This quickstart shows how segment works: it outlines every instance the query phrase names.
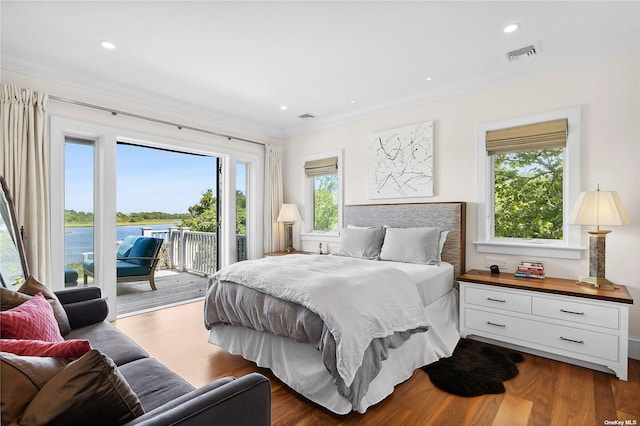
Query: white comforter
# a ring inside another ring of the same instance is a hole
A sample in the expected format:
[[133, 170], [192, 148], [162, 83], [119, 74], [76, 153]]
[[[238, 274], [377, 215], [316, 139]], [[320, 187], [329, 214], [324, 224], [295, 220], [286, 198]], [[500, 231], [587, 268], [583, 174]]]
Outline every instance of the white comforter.
[[405, 272], [374, 261], [335, 256], [290, 255], [240, 262], [229, 266], [215, 274], [213, 278], [219, 281], [231, 281], [304, 306], [319, 315], [333, 335], [336, 342], [337, 370], [347, 386], [351, 384], [358, 369], [363, 361], [363, 354], [373, 338], [384, 337], [398, 331], [404, 331], [430, 325], [424, 311], [418, 291]]

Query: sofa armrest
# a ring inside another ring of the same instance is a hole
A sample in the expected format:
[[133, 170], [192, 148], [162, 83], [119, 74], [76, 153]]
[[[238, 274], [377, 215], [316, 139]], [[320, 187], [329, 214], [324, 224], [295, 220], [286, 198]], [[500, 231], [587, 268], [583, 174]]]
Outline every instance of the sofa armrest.
[[251, 373], [238, 379], [228, 378], [221, 379], [208, 384], [149, 412], [131, 421], [126, 425], [211, 425], [219, 422], [226, 425], [250, 426], [271, 425], [271, 393], [270, 384], [267, 378], [258, 373]]
[[54, 292], [62, 305], [79, 302], [87, 300], [97, 299], [101, 298], [101, 289], [98, 287], [91, 286], [93, 287], [81, 287], [69, 288], [62, 290], [56, 291]]
[[67, 315], [71, 329], [76, 329], [88, 325], [104, 321], [106, 319], [109, 312], [109, 308], [106, 299], [99, 298], [62, 305]]
[[109, 310], [107, 301], [101, 297], [101, 289], [98, 287], [77, 287], [56, 291], [55, 293], [67, 314], [71, 329], [79, 328], [91, 324], [103, 321], [107, 317]]

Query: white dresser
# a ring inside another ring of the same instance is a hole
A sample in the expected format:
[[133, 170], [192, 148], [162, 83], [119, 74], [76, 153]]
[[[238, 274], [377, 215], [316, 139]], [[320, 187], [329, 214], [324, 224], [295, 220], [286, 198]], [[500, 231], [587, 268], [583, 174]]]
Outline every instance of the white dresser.
[[508, 273], [492, 274], [488, 271], [472, 270], [458, 277], [460, 288], [460, 333], [462, 337], [475, 335], [500, 342], [506, 342], [548, 357], [589, 367], [603, 366], [614, 371], [618, 378], [627, 381], [628, 363], [628, 341], [629, 307], [634, 302], [624, 285], [614, 291], [599, 290], [578, 285], [576, 281], [548, 277], [543, 280], [517, 278]]

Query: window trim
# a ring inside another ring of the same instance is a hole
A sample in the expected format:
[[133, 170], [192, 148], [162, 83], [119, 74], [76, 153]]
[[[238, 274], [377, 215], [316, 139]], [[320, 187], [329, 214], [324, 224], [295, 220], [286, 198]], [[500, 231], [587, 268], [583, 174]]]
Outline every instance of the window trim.
[[343, 224], [343, 177], [344, 175], [342, 150], [311, 155], [302, 158], [300, 170], [303, 181], [303, 201], [302, 212], [303, 226], [301, 235], [306, 239], [313, 240], [313, 236], [323, 236], [338, 235], [338, 231], [317, 231], [313, 229], [314, 183], [314, 178], [307, 176], [304, 167], [306, 162], [328, 158], [337, 157], [338, 197], [338, 229], [342, 228]]
[[[574, 259], [580, 259], [585, 248], [580, 246], [581, 240], [580, 226], [567, 224], [568, 216], [580, 193], [581, 181], [581, 155], [580, 151], [581, 129], [581, 111], [579, 106], [565, 109], [487, 123], [479, 124], [477, 128], [477, 164], [478, 172], [477, 241], [473, 242], [478, 252]], [[494, 204], [494, 157], [486, 154], [486, 132], [489, 131], [553, 120], [567, 117], [568, 123], [568, 134], [565, 148], [563, 194], [563, 241], [547, 240], [531, 240], [494, 237], [493, 228]]]

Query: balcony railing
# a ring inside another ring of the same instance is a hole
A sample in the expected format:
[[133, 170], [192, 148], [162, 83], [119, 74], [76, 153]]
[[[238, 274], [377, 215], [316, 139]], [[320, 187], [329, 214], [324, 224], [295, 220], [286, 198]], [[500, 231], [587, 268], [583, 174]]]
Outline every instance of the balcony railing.
[[[142, 228], [142, 235], [165, 239], [161, 252], [161, 256], [169, 268], [205, 275], [214, 274], [218, 270], [217, 256], [216, 233], [208, 232], [191, 231], [187, 228], [170, 228], [166, 230], [153, 230], [149, 228]], [[238, 234], [236, 238], [237, 255], [238, 261], [247, 260], [246, 249], [246, 235]]]

